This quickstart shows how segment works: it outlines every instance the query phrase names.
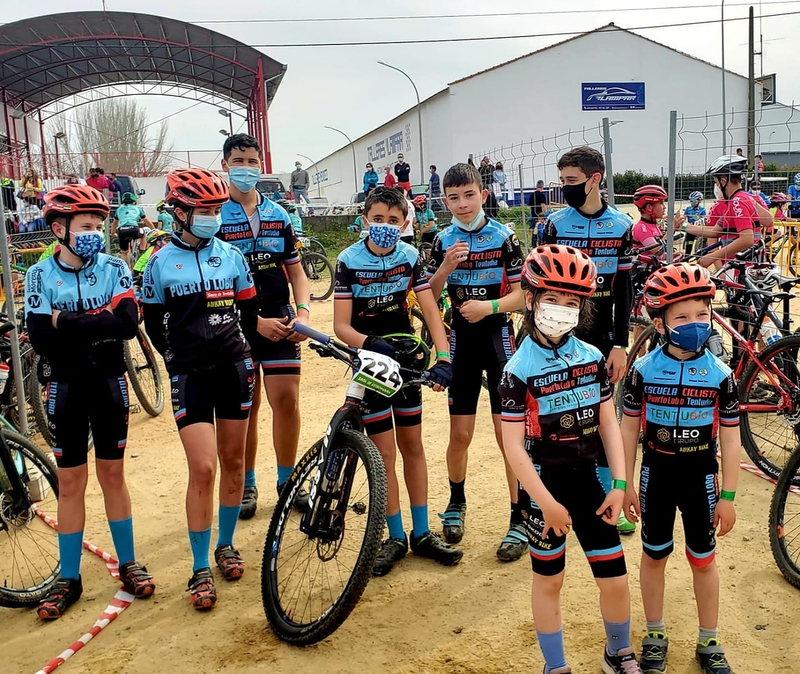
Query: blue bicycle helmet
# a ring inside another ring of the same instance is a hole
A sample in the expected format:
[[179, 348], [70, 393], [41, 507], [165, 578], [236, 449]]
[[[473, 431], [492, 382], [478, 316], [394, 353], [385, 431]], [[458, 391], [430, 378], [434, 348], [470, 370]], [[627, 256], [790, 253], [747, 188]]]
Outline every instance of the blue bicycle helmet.
[[798, 174], [795, 174], [793, 181], [796, 186], [800, 186], [800, 173], [796, 173]]
[[702, 193], [698, 191], [694, 191], [689, 194], [689, 201], [692, 203], [698, 203], [704, 199], [702, 198], [704, 198]]

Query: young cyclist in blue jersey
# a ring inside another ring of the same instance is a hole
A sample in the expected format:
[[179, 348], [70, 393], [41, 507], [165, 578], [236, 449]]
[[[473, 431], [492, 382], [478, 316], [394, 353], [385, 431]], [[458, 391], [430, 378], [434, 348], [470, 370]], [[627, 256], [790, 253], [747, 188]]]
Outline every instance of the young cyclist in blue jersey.
[[[235, 246], [244, 254], [256, 286], [258, 303], [258, 332], [249, 340], [256, 369], [256, 389], [248, 431], [245, 467], [245, 486], [240, 517], [244, 519], [253, 517], [257, 508], [256, 468], [258, 444], [258, 413], [261, 403], [260, 382], [262, 370], [265, 394], [272, 412], [272, 439], [277, 461], [277, 489], [279, 493], [294, 469], [300, 432], [299, 394], [301, 361], [300, 342], [306, 338], [290, 329], [292, 321], [308, 324], [310, 313], [310, 292], [307, 278], [300, 264], [296, 238], [290, 217], [285, 210], [255, 189], [261, 175], [262, 153], [257, 140], [246, 134], [235, 134], [224, 142], [222, 168], [229, 172], [231, 200], [222, 207], [222, 225], [217, 237]], [[297, 501], [303, 509], [309, 495], [303, 490]], [[296, 303], [292, 307], [290, 293]]]
[[54, 255], [30, 267], [26, 279], [26, 321], [32, 346], [41, 357], [39, 377], [48, 386], [47, 418], [56, 443], [53, 450], [58, 468], [59, 490], [58, 513], [58, 535], [61, 575], [37, 610], [43, 619], [56, 619], [83, 594], [80, 568], [85, 518], [85, 492], [88, 480], [88, 440], [90, 429], [93, 435], [97, 478], [102, 490], [107, 517], [119, 563], [120, 578], [126, 590], [137, 597], [152, 596], [156, 586], [146, 568], [135, 561], [131, 501], [124, 474], [124, 459], [128, 429], [129, 399], [122, 342], [137, 335], [138, 312], [131, 276], [124, 262], [101, 252], [104, 247], [103, 226], [110, 209], [104, 195], [90, 186], [68, 185], [47, 192], [43, 214], [61, 247]]
[[[560, 601], [564, 578], [567, 533], [573, 528], [590, 566], [600, 593], [600, 606], [607, 638], [602, 664], [605, 674], [640, 674], [630, 639], [630, 598], [625, 559], [616, 525], [626, 492], [624, 453], [604, 357], [597, 348], [572, 336], [579, 323], [586, 329], [592, 322], [589, 296], [595, 291], [598, 275], [590, 256], [569, 246], [543, 245], [528, 254], [522, 273], [525, 302], [525, 323], [530, 335], [505, 367], [499, 390], [502, 400], [502, 424], [506, 455], [519, 479], [519, 502], [523, 512], [533, 571], [532, 608], [538, 641], [545, 660], [544, 674], [567, 674], [572, 671], [565, 658]], [[607, 455], [613, 477], [612, 488], [606, 492], [597, 475], [596, 462], [601, 452]]]
[[[703, 194], [698, 191], [694, 191], [689, 194], [689, 199], [690, 205], [684, 209], [684, 215], [688, 224], [696, 224], [705, 218], [707, 214], [706, 209], [702, 206], [703, 198]], [[686, 234], [684, 249], [686, 254], [692, 254], [694, 247], [694, 243], [696, 239], [695, 235]]]
[[125, 261], [129, 258], [132, 241], [143, 238], [144, 234], [142, 227], [155, 228], [141, 207], [137, 205], [137, 196], [130, 192], [125, 192], [121, 199], [122, 203], [115, 211], [112, 218], [111, 236], [117, 236], [119, 245], [119, 257]]
[[[394, 188], [377, 187], [366, 197], [364, 217], [369, 224], [368, 237], [344, 250], [337, 260], [334, 308], [334, 328], [337, 336], [349, 345], [374, 351], [402, 361], [406, 356], [405, 351], [414, 352], [414, 341], [399, 336], [414, 334], [409, 317], [408, 292], [414, 291], [437, 350], [436, 362], [427, 375], [434, 384], [434, 390], [441, 391], [451, 383], [452, 375], [447, 338], [438, 307], [415, 248], [399, 240], [400, 228], [407, 215], [407, 204], [403, 195]], [[389, 537], [382, 545], [373, 569], [375, 576], [385, 576], [407, 552], [409, 545], [403, 525], [399, 496], [399, 485], [395, 466], [398, 447], [403, 458], [404, 476], [410, 500], [413, 526], [410, 546], [415, 555], [430, 558], [444, 565], [452, 565], [461, 561], [462, 551], [446, 543], [429, 528], [427, 498], [428, 486], [427, 467], [421, 432], [422, 416], [422, 400], [419, 386], [406, 387], [389, 399], [371, 392], [364, 401], [365, 413], [363, 417], [366, 432], [380, 450], [386, 467], [388, 490], [387, 518]]]
[[[447, 171], [443, 180], [445, 202], [452, 215], [451, 225], [439, 233], [434, 243], [428, 270], [433, 296], [438, 299], [445, 285], [453, 308], [450, 349], [453, 368], [453, 380], [449, 393], [450, 434], [447, 452], [450, 499], [442, 518], [444, 539], [451, 544], [460, 542], [464, 534], [467, 504], [465, 492], [469, 446], [474, 434], [477, 408], [483, 373], [487, 376], [492, 418], [496, 440], [502, 452], [503, 447], [500, 420], [500, 399], [497, 389], [503, 367], [514, 352], [514, 335], [509, 313], [523, 306], [519, 282], [523, 259], [518, 239], [509, 229], [485, 215], [483, 205], [489, 193], [483, 186], [481, 175], [473, 165], [457, 163]], [[506, 460], [505, 467], [511, 505], [510, 529], [496, 550], [501, 561], [515, 561], [524, 554], [527, 544], [517, 497], [516, 478]]]
[[[628, 488], [624, 507], [634, 521], [641, 515], [643, 551], [640, 572], [641, 589], [647, 625], [640, 667], [646, 673], [665, 673], [668, 639], [664, 621], [665, 566], [674, 547], [673, 532], [676, 510], [680, 510], [684, 526], [686, 553], [692, 571], [700, 628], [695, 652], [705, 674], [730, 674], [731, 670], [717, 637], [719, 606], [719, 573], [715, 558], [715, 531], [722, 537], [733, 528], [736, 518], [734, 503], [741, 449], [737, 387], [731, 369], [704, 347], [711, 333], [711, 302], [717, 290], [706, 268], [681, 262], [661, 268], [648, 277], [644, 289], [644, 302], [657, 330], [666, 337], [668, 343], [634, 362], [625, 380], [622, 432], [625, 447]], [[634, 487], [634, 466], [641, 431], [643, 449], [639, 494]], [[722, 486], [720, 491], [717, 457], [717, 439], [722, 453]]]
[[162, 201], [155, 206], [158, 213], [157, 222], [158, 220], [158, 228], [162, 231], [171, 233], [173, 229], [174, 218], [166, 209], [166, 204]]
[[438, 231], [435, 214], [428, 204], [426, 195], [419, 195], [412, 200], [414, 205], [416, 223], [415, 227], [419, 233], [421, 242], [433, 244]]
[[[591, 147], [579, 147], [564, 154], [558, 161], [564, 199], [569, 207], [555, 212], [549, 217], [544, 229], [543, 242], [568, 245], [582, 250], [592, 258], [597, 270], [597, 288], [592, 298], [595, 310], [592, 329], [577, 327], [576, 336], [598, 348], [606, 359], [611, 384], [620, 382], [626, 367], [630, 317], [632, 304], [632, 290], [630, 277], [632, 244], [631, 221], [626, 215], [610, 206], [601, 196], [600, 188], [605, 172], [603, 156]], [[598, 473], [607, 493], [611, 488], [611, 477], [603, 451], [599, 453]], [[619, 524], [621, 533], [632, 534], [636, 527], [622, 515]]]
[[790, 199], [789, 213], [789, 217], [795, 219], [800, 217], [800, 173], [796, 173], [793, 179], [793, 184], [788, 187], [787, 194]]
[[147, 331], [156, 349], [163, 355], [171, 385], [173, 413], [188, 462], [189, 474], [186, 505], [190, 544], [193, 556], [193, 574], [189, 582], [192, 605], [198, 609], [212, 609], [218, 599], [208, 557], [211, 538], [214, 481], [219, 460], [220, 471], [217, 543], [214, 558], [225, 580], [238, 580], [246, 568], [233, 542], [243, 492], [245, 445], [256, 376], [247, 340], [257, 333], [258, 307], [255, 287], [244, 257], [238, 249], [216, 238], [220, 208], [228, 199], [228, 187], [218, 175], [203, 169], [172, 170], [167, 176], [167, 201], [172, 206], [179, 231], [174, 232], [171, 243], [153, 254], [146, 267], [143, 284], [144, 319]]

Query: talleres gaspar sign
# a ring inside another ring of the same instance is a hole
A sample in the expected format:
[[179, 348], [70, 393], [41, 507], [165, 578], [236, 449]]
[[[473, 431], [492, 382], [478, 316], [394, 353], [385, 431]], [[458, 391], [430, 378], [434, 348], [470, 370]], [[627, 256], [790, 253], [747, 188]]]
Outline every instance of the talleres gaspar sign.
[[581, 99], [582, 103], [582, 110], [586, 111], [597, 110], [645, 110], [645, 82], [626, 82], [624, 83], [582, 83]]

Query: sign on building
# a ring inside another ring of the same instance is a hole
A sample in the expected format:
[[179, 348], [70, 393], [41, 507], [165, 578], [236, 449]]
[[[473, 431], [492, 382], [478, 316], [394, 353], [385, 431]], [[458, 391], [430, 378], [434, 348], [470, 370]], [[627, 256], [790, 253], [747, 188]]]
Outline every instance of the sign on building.
[[582, 111], [615, 110], [645, 110], [645, 82], [627, 82], [625, 83], [582, 83]]
[[404, 134], [402, 130], [394, 133], [385, 138], [378, 140], [367, 147], [367, 156], [369, 161], [375, 162], [387, 157], [390, 157], [397, 153], [402, 153], [404, 150], [404, 145], [410, 145], [410, 136], [409, 131], [405, 131], [409, 138], [404, 141]]

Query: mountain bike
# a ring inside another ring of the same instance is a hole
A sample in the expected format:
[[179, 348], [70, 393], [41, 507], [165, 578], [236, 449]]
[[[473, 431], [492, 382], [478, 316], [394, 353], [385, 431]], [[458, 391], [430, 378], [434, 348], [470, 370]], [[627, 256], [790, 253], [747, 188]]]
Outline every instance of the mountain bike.
[[157, 361], [154, 348], [140, 323], [137, 330], [137, 335], [132, 339], [124, 342], [124, 355], [127, 373], [132, 387], [142, 408], [151, 416], [156, 417], [164, 410], [164, 395], [162, 377]]
[[325, 255], [307, 249], [299, 239], [297, 246], [300, 257], [300, 263], [309, 282], [311, 300], [321, 301], [330, 297], [334, 289], [334, 267]]
[[[35, 605], [47, 594], [60, 573], [60, 560], [56, 532], [41, 519], [40, 514], [57, 512], [58, 480], [56, 468], [47, 456], [26, 438], [18, 434], [4, 417], [0, 417], [0, 606], [19, 607]], [[7, 323], [0, 328], [0, 333], [6, 333], [13, 329], [13, 324]]]
[[797, 486], [800, 481], [800, 444], [798, 444], [788, 458], [778, 479], [771, 499], [769, 521], [769, 535], [772, 554], [779, 569], [789, 583], [800, 589], [800, 490]]
[[328, 257], [326, 249], [318, 238], [304, 235], [298, 235], [297, 238], [298, 243], [309, 252], [316, 253], [326, 258]]
[[[406, 385], [419, 385], [427, 383], [420, 371], [401, 367], [395, 360], [373, 352], [352, 348], [304, 325], [295, 324], [295, 329], [315, 341], [309, 345], [322, 357], [332, 357], [346, 364], [353, 372], [344, 403], [333, 415], [324, 437], [315, 443], [298, 462], [279, 498], [271, 519], [264, 547], [261, 581], [262, 599], [267, 619], [278, 638], [295, 645], [309, 645], [319, 642], [339, 628], [355, 607], [369, 582], [382, 537], [387, 500], [387, 488], [385, 468], [378, 448], [364, 433], [360, 405], [368, 389], [389, 397]], [[310, 494], [308, 510], [298, 513], [294, 506], [301, 486]]]

